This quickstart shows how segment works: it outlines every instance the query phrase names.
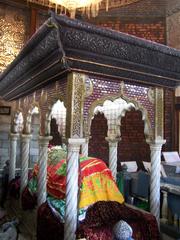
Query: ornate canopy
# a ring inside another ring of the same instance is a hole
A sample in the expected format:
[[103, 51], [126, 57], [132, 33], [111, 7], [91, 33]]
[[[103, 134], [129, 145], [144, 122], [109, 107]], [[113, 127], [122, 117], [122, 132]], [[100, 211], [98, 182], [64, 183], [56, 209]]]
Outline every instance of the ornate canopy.
[[97, 27], [87, 23], [77, 20], [72, 20], [65, 16], [56, 16], [52, 15], [35, 34], [29, 41], [24, 48], [16, 58], [0, 76], [0, 95], [6, 100], [12, 100], [23, 96], [53, 81], [59, 80], [69, 72], [73, 71], [77, 71], [100, 76], [111, 79], [117, 79], [129, 81], [142, 82], [151, 85], [170, 87], [174, 87], [180, 83], [180, 52], [169, 47], [122, 33]]

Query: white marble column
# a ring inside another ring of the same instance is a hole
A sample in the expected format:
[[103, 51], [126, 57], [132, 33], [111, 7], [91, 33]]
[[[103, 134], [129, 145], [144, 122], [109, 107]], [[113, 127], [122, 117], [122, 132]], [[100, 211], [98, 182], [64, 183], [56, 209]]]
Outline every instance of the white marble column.
[[160, 179], [161, 161], [161, 152], [162, 146], [165, 142], [165, 140], [154, 140], [156, 141], [152, 142], [149, 143], [151, 152], [151, 166], [150, 185], [150, 211], [156, 218], [159, 225], [160, 211]]
[[77, 223], [78, 203], [78, 180], [79, 160], [79, 155], [80, 147], [85, 141], [85, 139], [74, 139], [72, 138], [68, 140], [68, 155], [67, 159], [66, 180], [66, 206], [65, 217], [64, 236], [64, 240], [75, 240], [76, 238], [76, 234], [75, 234], [77, 227]]
[[39, 136], [39, 164], [38, 181], [38, 187], [37, 185], [38, 193], [37, 199], [38, 205], [38, 207], [43, 203], [46, 201], [47, 193], [47, 187], [46, 189], [47, 181], [47, 169], [48, 151], [48, 147], [49, 141], [53, 138], [50, 136]]
[[21, 195], [24, 189], [27, 185], [28, 181], [28, 168], [29, 162], [30, 146], [30, 141], [32, 136], [29, 134], [22, 134], [21, 137], [21, 149], [22, 147], [21, 152], [21, 178], [20, 189], [20, 193]]
[[117, 155], [118, 143], [120, 139], [120, 138], [111, 137], [107, 137], [106, 140], [108, 141], [109, 145], [109, 167], [112, 173], [114, 179], [116, 182], [117, 168]]
[[86, 137], [85, 139], [85, 143], [82, 144], [82, 155], [86, 157], [88, 156], [88, 152], [89, 142], [89, 137]]
[[19, 136], [19, 134], [15, 133], [10, 133], [10, 155], [9, 170], [9, 181], [10, 181], [15, 178], [16, 164], [16, 160], [17, 144], [17, 140]]

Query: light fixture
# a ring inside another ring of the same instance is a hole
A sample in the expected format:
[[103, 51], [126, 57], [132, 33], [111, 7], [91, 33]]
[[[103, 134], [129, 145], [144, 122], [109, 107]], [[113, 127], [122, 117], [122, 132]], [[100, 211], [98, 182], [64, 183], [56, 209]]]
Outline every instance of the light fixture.
[[[63, 7], [68, 10], [72, 18], [74, 18], [75, 17], [76, 9], [82, 9], [83, 13], [86, 13], [89, 17], [91, 14], [94, 18], [98, 13], [99, 9], [99, 3], [103, 0], [49, 0], [49, 2], [56, 5], [56, 10], [59, 6]], [[107, 2], [108, 5], [108, 0], [106, 0]]]
[[[87, 15], [88, 17], [93, 16], [91, 17], [95, 17], [98, 15], [99, 9], [102, 10], [106, 9], [107, 12], [108, 8], [116, 8], [128, 5], [142, 0], [119, 0], [115, 1], [105, 0], [26, 0], [29, 2], [46, 6], [50, 8], [55, 8], [57, 14], [58, 13], [66, 13], [67, 9], [70, 14], [70, 17], [74, 18], [77, 9], [81, 11], [82, 13]], [[101, 3], [102, 1], [102, 5]]]

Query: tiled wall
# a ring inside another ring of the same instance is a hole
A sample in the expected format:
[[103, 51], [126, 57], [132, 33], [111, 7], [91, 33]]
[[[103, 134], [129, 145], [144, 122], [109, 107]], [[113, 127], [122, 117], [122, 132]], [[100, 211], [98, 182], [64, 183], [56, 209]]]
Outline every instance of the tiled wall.
[[91, 20], [93, 24], [107, 28], [137, 36], [138, 37], [157, 42], [162, 44], [166, 44], [166, 30], [165, 19], [161, 18], [146, 19], [142, 18], [138, 19], [139, 18], [124, 18], [120, 19], [116, 18], [106, 18], [108, 19], [102, 18], [104, 19]]
[[103, 114], [97, 114], [92, 121], [91, 128], [91, 137], [89, 143], [89, 156], [96, 157], [102, 159], [107, 163], [108, 163], [109, 155], [109, 150], [108, 143], [105, 139], [105, 138], [107, 135], [107, 121], [104, 116]]
[[[144, 134], [144, 122], [142, 121], [142, 117], [141, 112], [137, 111], [126, 112], [126, 116], [122, 118], [121, 125], [120, 130], [121, 128], [121, 138], [118, 145], [118, 169], [120, 169], [120, 162], [129, 161], [136, 161], [139, 167], [142, 161], [150, 161], [150, 150], [149, 146], [146, 142]], [[89, 156], [95, 156], [104, 160], [108, 165], [109, 151], [108, 142], [104, 139], [107, 135], [107, 122], [103, 114], [99, 114], [94, 117], [92, 122], [91, 131], [91, 138], [89, 142]]]
[[167, 44], [172, 47], [179, 49], [180, 49], [180, 32], [179, 28], [180, 20], [180, 11], [177, 12], [167, 17], [167, 21], [166, 19], [167, 25]]
[[119, 141], [118, 152], [118, 168], [120, 168], [120, 161], [136, 161], [140, 168], [142, 160], [143, 161], [150, 161], [150, 150], [149, 146], [146, 142], [146, 140], [144, 134], [144, 123], [142, 119], [142, 115], [140, 111], [130, 111], [132, 112], [127, 112], [124, 118], [122, 118], [121, 125], [121, 130], [122, 138], [120, 142]]

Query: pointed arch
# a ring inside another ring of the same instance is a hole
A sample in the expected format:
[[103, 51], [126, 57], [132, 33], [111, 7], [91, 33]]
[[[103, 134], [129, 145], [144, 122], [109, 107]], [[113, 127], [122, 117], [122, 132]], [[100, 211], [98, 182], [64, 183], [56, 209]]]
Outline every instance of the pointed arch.
[[48, 110], [46, 114], [46, 120], [45, 118], [46, 124], [46, 135], [50, 135], [50, 126], [51, 120], [53, 117], [56, 121], [57, 126], [58, 124], [58, 132], [59, 132], [61, 136], [65, 137], [66, 121], [66, 108], [64, 104], [64, 102], [59, 99], [52, 103]]
[[41, 118], [41, 113], [39, 105], [37, 102], [33, 102], [35, 103], [32, 103], [28, 109], [26, 110], [24, 120], [24, 133], [29, 134], [31, 134], [32, 128], [32, 116], [35, 114], [39, 115], [40, 120]]
[[[107, 96], [103, 98], [97, 100], [92, 103], [89, 109], [87, 125], [86, 127], [88, 132], [88, 135], [90, 135], [90, 129], [92, 120], [97, 113], [99, 112], [104, 113], [105, 116], [107, 120], [111, 118], [115, 119], [114, 120], [114, 124], [117, 124], [122, 117], [125, 116], [126, 112], [131, 110], [132, 109], [139, 110], [142, 114], [142, 119], [144, 122], [144, 132], [146, 140], [147, 141], [152, 139], [152, 129], [151, 125], [146, 108], [141, 105], [137, 100], [133, 99], [131, 99], [121, 94], [122, 95], [115, 95]], [[121, 136], [119, 131], [118, 133], [118, 127], [117, 130], [117, 137]]]
[[24, 118], [23, 114], [21, 110], [16, 110], [13, 115], [12, 117], [11, 126], [11, 132], [14, 133], [20, 133], [23, 131], [24, 125], [23, 127], [24, 122]]

